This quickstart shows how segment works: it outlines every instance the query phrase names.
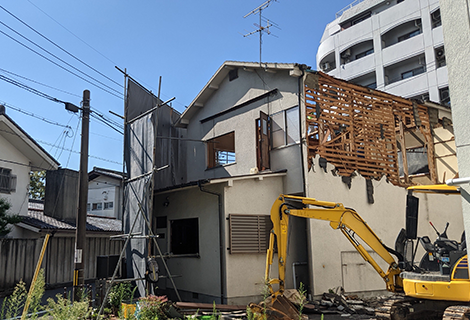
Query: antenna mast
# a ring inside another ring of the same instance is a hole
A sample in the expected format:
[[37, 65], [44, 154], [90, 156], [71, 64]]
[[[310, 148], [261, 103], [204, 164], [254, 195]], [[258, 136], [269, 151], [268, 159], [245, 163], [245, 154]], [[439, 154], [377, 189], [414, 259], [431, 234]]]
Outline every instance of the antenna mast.
[[269, 28], [274, 25], [272, 24], [267, 19], [266, 26], [262, 26], [262, 10], [266, 9], [271, 3], [273, 1], [278, 1], [276, 0], [268, 0], [262, 4], [245, 15], [244, 18], [245, 18], [253, 14], [259, 14], [259, 24], [254, 24], [258, 29], [242, 36], [247, 37], [258, 32], [259, 32], [259, 39], [260, 47], [259, 52], [260, 50], [260, 56], [259, 61], [261, 66], [262, 60], [262, 35], [264, 30], [267, 34], [271, 34]]

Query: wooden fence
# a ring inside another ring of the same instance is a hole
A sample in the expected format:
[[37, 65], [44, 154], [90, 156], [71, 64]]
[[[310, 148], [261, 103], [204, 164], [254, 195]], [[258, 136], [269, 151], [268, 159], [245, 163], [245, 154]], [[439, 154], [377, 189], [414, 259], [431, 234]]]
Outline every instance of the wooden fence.
[[[31, 282], [36, 264], [38, 260], [44, 239], [43, 237], [38, 239], [0, 239], [0, 291], [11, 289], [21, 280], [28, 284]], [[49, 241], [42, 265], [45, 270], [46, 284], [53, 285], [72, 282], [75, 237], [52, 237]], [[112, 241], [107, 237], [91, 237], [86, 239], [87, 256], [85, 259], [85, 279], [96, 279], [96, 274], [97, 256], [110, 255], [119, 255], [123, 244], [121, 241]]]

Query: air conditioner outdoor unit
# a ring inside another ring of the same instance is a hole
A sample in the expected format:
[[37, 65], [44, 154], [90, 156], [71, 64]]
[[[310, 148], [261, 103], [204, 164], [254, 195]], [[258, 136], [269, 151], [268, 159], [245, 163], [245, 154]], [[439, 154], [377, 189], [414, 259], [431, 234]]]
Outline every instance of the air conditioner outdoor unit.
[[445, 100], [445, 99], [449, 98], [449, 90], [447, 89], [443, 90], [441, 92], [441, 100]]
[[443, 48], [436, 51], [436, 53], [437, 57], [439, 58], [443, 58], [445, 55], [445, 51]]
[[324, 71], [329, 69], [330, 67], [330, 66], [329, 62], [326, 62], [322, 64], [322, 70]]

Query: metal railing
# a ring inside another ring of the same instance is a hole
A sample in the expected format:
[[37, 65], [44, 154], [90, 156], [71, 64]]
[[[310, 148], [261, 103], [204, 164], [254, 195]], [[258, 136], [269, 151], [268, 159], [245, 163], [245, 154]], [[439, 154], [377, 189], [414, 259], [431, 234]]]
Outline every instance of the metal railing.
[[350, 4], [336, 13], [335, 18], [337, 18], [341, 16], [345, 11], [350, 9], [356, 5], [364, 1], [365, 0], [356, 0], [354, 1]]

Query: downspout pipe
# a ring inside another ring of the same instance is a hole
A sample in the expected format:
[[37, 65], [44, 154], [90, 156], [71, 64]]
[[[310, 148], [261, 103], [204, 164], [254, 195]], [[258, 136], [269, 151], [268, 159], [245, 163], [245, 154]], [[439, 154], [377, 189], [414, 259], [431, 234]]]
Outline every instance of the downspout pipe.
[[224, 273], [225, 275], [224, 262], [224, 254], [223, 256], [225, 246], [224, 242], [224, 233], [222, 232], [224, 225], [224, 220], [222, 216], [223, 212], [222, 209], [222, 205], [221, 194], [210, 190], [204, 189], [203, 184], [204, 180], [198, 180], [198, 186], [201, 192], [202, 192], [217, 196], [218, 200], [218, 211], [219, 233], [219, 253], [220, 275], [220, 292], [221, 290], [220, 296], [221, 304], [225, 304], [225, 280]]
[[[302, 124], [303, 122], [306, 128], [306, 132], [308, 132], [308, 129], [306, 121], [306, 115], [302, 119], [302, 108], [306, 110], [305, 106], [304, 89], [305, 69], [309, 67], [301, 67], [302, 75], [298, 79], [298, 93], [299, 115], [300, 123], [299, 127], [300, 135], [300, 142], [301, 165], [302, 171], [303, 191], [303, 195], [307, 197], [308, 188], [306, 175], [309, 173], [306, 171], [306, 167], [308, 164], [308, 152], [305, 156], [304, 149], [304, 144], [309, 142], [305, 140], [307, 135], [303, 135], [302, 128]], [[308, 270], [310, 293], [313, 297], [314, 293], [314, 279], [312, 249], [313, 242], [312, 231], [310, 227], [310, 222], [307, 218], [306, 222], [307, 244], [307, 258], [309, 267]], [[294, 286], [296, 285], [294, 278]], [[304, 103], [302, 106], [302, 100]]]

